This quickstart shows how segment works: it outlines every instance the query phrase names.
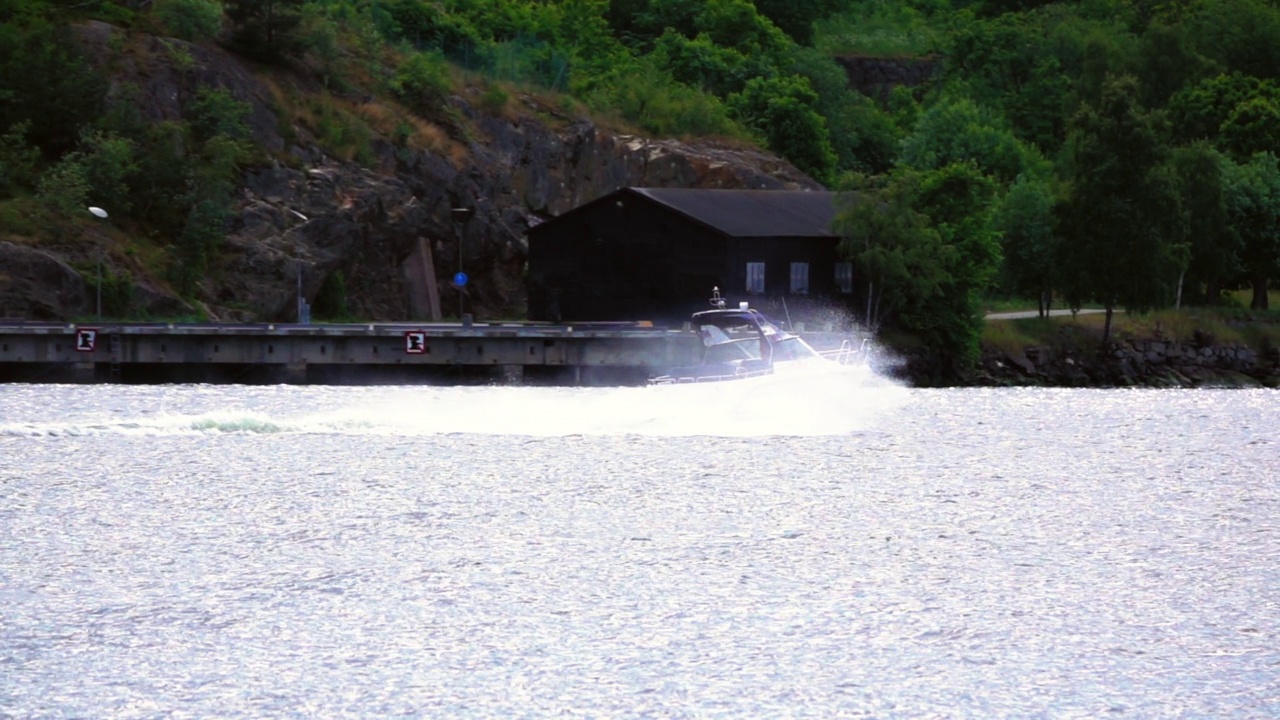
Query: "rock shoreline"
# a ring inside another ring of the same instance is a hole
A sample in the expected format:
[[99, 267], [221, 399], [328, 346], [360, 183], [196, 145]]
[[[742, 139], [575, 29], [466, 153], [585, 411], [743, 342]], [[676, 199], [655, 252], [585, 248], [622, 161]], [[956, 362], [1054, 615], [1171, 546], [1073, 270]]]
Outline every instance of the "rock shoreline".
[[1202, 340], [1181, 341], [1158, 338], [1133, 338], [1109, 343], [1104, 349], [1084, 349], [1061, 345], [1029, 346], [1019, 353], [984, 347], [980, 368], [965, 384], [985, 386], [1056, 386], [1069, 387], [1234, 388], [1280, 387], [1280, 348], [1271, 347], [1258, 350], [1241, 343], [1206, 343]]

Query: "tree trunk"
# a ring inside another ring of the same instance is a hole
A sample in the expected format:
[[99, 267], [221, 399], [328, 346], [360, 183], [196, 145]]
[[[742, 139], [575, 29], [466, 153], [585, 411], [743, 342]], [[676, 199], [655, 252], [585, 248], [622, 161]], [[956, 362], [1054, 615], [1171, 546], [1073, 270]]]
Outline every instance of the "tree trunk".
[[1215, 280], [1211, 280], [1206, 283], [1206, 291], [1205, 295], [1208, 304], [1213, 305], [1218, 305], [1221, 301], [1221, 285]]
[[1260, 278], [1253, 278], [1251, 282], [1253, 292], [1250, 307], [1253, 310], [1269, 310], [1268, 287], [1268, 281], [1266, 277]]
[[1105, 314], [1104, 331], [1102, 339], [1102, 345], [1104, 350], [1109, 341], [1113, 317], [1113, 306], [1109, 301], [1105, 306]]
[[1180, 309], [1184, 282], [1186, 271], [1185, 267], [1179, 275], [1176, 292], [1175, 309]]

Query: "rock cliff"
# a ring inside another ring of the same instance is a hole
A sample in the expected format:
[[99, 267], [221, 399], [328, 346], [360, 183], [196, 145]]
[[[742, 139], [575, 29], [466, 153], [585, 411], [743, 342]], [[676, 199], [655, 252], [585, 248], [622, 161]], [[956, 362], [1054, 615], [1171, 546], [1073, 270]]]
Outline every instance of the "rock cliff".
[[[104, 244], [106, 273], [132, 277], [131, 313], [154, 314], [194, 311], [222, 321], [294, 321], [298, 288], [312, 303], [329, 277], [341, 271], [351, 315], [378, 321], [431, 317], [434, 290], [444, 316], [458, 315], [459, 293], [450, 280], [460, 268], [471, 277], [463, 292], [466, 311], [484, 317], [523, 318], [526, 297], [523, 282], [527, 227], [624, 186], [818, 189], [820, 185], [780, 158], [740, 144], [659, 140], [612, 132], [532, 95], [514, 95], [497, 114], [481, 111], [480, 88], [468, 86], [447, 101], [453, 127], [433, 149], [411, 149], [380, 137], [371, 138], [362, 163], [341, 160], [324, 151], [310, 128], [283, 110], [274, 91], [286, 83], [294, 93], [324, 93], [305, 77], [263, 77], [220, 48], [157, 38], [130, 39], [132, 52], [119, 53], [121, 30], [97, 21], [78, 29], [88, 53], [111, 79], [111, 103], [134, 102], [151, 122], [183, 119], [183, 108], [201, 87], [223, 87], [251, 107], [247, 124], [266, 161], [246, 170], [226, 237], [207, 276], [190, 302], [177, 299], [163, 277], [154, 277], [126, 251], [130, 240], [122, 228], [81, 230], [79, 240], [63, 246], [0, 245], [0, 316], [65, 319], [93, 314], [94, 247]], [[465, 224], [451, 221], [454, 208], [471, 208], [475, 213]]]
[[888, 57], [857, 55], [837, 55], [834, 59], [845, 70], [850, 86], [867, 96], [886, 99], [895, 87], [902, 86], [915, 87], [927, 84], [937, 78], [941, 69], [941, 63], [937, 57]]

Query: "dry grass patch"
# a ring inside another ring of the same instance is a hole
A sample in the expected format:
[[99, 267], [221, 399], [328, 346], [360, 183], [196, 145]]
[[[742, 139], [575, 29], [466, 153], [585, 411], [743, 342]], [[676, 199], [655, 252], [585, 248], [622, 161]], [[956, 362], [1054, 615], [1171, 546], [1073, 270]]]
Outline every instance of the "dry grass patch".
[[1006, 321], [984, 323], [981, 340], [983, 344], [997, 349], [1006, 355], [1014, 357], [1020, 357], [1025, 353], [1025, 348], [1036, 344], [1035, 340], [1021, 329], [1018, 323]]
[[[440, 125], [416, 115], [397, 105], [384, 101], [374, 101], [360, 104], [354, 108], [355, 112], [368, 123], [370, 127], [382, 137], [392, 138], [396, 144], [415, 150], [424, 150], [452, 158], [459, 146]], [[463, 151], [465, 159], [465, 147]]]

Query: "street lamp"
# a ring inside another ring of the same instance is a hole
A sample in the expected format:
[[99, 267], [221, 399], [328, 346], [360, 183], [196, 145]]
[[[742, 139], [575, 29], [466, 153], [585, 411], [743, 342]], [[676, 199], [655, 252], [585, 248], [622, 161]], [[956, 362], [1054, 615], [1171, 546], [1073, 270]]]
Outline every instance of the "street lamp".
[[[298, 324], [309, 324], [309, 316], [302, 293], [302, 284], [303, 266], [301, 256], [301, 244], [295, 244], [295, 257], [297, 264], [296, 293], [296, 306], [297, 320]], [[287, 208], [289, 212], [298, 218], [304, 223], [309, 221], [308, 217], [302, 213], [292, 208]]]
[[467, 222], [472, 218], [475, 212], [474, 208], [466, 207], [456, 207], [451, 210], [451, 216], [454, 223], [458, 242], [458, 271], [453, 280], [458, 290], [459, 306], [459, 321], [464, 323], [464, 297], [463, 290], [468, 281], [468, 277], [463, 270], [463, 241]]
[[[97, 319], [101, 322], [102, 316], [102, 263], [103, 259], [102, 244], [100, 237], [97, 244], [98, 255], [97, 262], [97, 300], [96, 307]], [[87, 208], [91, 214], [101, 219], [108, 219], [108, 213], [104, 209], [95, 206], [91, 206]]]

